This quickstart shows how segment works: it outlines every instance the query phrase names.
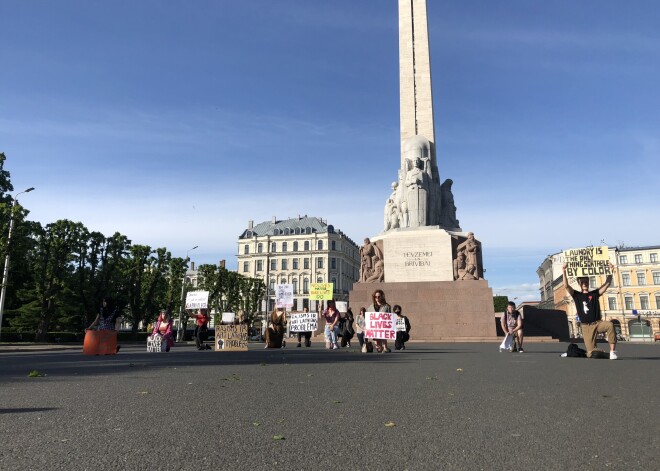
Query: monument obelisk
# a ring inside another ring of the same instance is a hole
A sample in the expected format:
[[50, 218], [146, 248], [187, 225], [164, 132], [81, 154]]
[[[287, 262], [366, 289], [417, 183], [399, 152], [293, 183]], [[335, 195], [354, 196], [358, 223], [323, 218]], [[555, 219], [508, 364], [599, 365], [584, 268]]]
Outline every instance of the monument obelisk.
[[426, 0], [399, 0], [400, 116], [400, 165], [384, 210], [384, 229], [379, 235], [366, 240], [361, 249], [362, 264], [360, 278], [349, 295], [350, 304], [355, 309], [371, 304], [371, 293], [377, 289], [383, 289], [390, 304], [400, 304], [415, 327], [413, 338], [431, 340], [496, 338], [492, 292], [483, 276], [481, 245], [471, 232], [463, 232], [456, 217], [451, 178], [441, 183], [436, 154], [433, 100]]

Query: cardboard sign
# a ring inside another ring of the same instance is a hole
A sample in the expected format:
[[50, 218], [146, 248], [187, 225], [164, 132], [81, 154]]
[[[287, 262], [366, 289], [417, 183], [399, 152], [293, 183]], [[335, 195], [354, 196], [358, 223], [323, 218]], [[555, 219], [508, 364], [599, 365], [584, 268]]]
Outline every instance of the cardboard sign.
[[396, 338], [396, 315], [392, 313], [378, 312], [366, 312], [365, 317], [366, 324], [365, 333], [365, 337], [371, 339], [377, 339], [392, 340]]
[[311, 283], [310, 288], [310, 300], [331, 300], [333, 297], [333, 283]]
[[226, 325], [222, 324], [215, 327], [215, 351], [248, 351], [248, 329], [246, 324], [234, 324]]
[[404, 317], [398, 316], [396, 316], [396, 325], [395, 329], [398, 333], [398, 331], [405, 332], [406, 330], [405, 321]]
[[289, 308], [293, 306], [293, 284], [279, 284], [275, 286], [276, 302], [276, 307], [281, 308]]
[[337, 309], [340, 313], [347, 313], [348, 307], [348, 302], [344, 301], [337, 301], [336, 300], [335, 305]]
[[209, 291], [189, 291], [186, 295], [185, 309], [204, 309], [208, 308]]
[[309, 312], [307, 313], [293, 313], [289, 315], [289, 320], [288, 324], [291, 332], [312, 332], [317, 330], [318, 326], [318, 316], [316, 312]]
[[226, 313], [222, 313], [222, 318], [221, 322], [224, 324], [233, 324], [235, 321], [235, 313], [230, 313], [224, 312]]
[[607, 245], [598, 247], [587, 247], [567, 250], [563, 252], [564, 261], [567, 265], [566, 274], [570, 277], [586, 277], [600, 275], [610, 275], [613, 273], [609, 267], [610, 262]]

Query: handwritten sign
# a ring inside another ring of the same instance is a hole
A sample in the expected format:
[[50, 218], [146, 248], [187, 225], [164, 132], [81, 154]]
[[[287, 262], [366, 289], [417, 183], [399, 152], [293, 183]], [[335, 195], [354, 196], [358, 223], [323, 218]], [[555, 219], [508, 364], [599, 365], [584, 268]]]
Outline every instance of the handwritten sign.
[[336, 301], [335, 304], [336, 307], [339, 312], [343, 313], [347, 313], [348, 307], [348, 302], [344, 301]]
[[276, 302], [276, 306], [279, 308], [289, 308], [293, 306], [293, 284], [279, 284], [275, 286]]
[[204, 309], [208, 308], [209, 291], [189, 291], [186, 295], [185, 309]]
[[405, 318], [401, 316], [396, 316], [396, 325], [395, 329], [398, 333], [400, 331], [405, 333], [406, 329], [405, 322]]
[[232, 324], [230, 325], [216, 325], [215, 330], [215, 351], [248, 351], [248, 329], [246, 324]]
[[366, 322], [365, 337], [371, 339], [383, 339], [387, 340], [396, 338], [396, 315], [392, 313], [378, 312], [366, 312], [365, 319]]
[[310, 288], [310, 300], [331, 300], [333, 297], [333, 283], [311, 283]]
[[235, 320], [235, 313], [228, 312], [224, 312], [223, 311], [221, 320], [222, 324], [233, 324]]
[[586, 277], [598, 275], [611, 275], [612, 272], [609, 266], [610, 261], [607, 246], [601, 246], [599, 247], [587, 247], [567, 250], [563, 252], [564, 260], [567, 265], [566, 273], [570, 277]]
[[317, 312], [309, 312], [307, 313], [294, 313], [290, 314], [289, 319], [289, 328], [291, 332], [312, 332], [317, 330], [318, 325]]

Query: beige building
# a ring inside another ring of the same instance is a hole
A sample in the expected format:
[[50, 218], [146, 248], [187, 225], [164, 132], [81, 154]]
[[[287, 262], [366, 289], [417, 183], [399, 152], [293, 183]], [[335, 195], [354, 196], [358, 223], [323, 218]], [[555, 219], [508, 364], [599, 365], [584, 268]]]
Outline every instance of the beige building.
[[[616, 268], [616, 273], [610, 287], [600, 299], [603, 319], [613, 321], [623, 337], [633, 339], [647, 339], [660, 331], [660, 246], [649, 246], [645, 247], [609, 247], [610, 260]], [[563, 286], [562, 277], [563, 256], [561, 252], [546, 258], [537, 270], [540, 283], [541, 304], [539, 308], [558, 309], [567, 312], [570, 330], [573, 335], [579, 335], [579, 325], [576, 319], [576, 311], [572, 300]], [[605, 276], [591, 276], [589, 286], [593, 289], [601, 286], [605, 280]], [[577, 286], [575, 280], [569, 280], [575, 289]]]
[[251, 221], [238, 239], [238, 272], [244, 275], [263, 279], [268, 289], [268, 311], [275, 305], [274, 289], [276, 284], [293, 284], [294, 300], [293, 311], [300, 310], [305, 307], [315, 310], [317, 306], [315, 301], [309, 301], [310, 283], [333, 283], [335, 300], [347, 301], [349, 291], [358, 279], [360, 264], [359, 248], [350, 238], [319, 217], [300, 217], [284, 220], [278, 220], [274, 217], [271, 221], [255, 224]]

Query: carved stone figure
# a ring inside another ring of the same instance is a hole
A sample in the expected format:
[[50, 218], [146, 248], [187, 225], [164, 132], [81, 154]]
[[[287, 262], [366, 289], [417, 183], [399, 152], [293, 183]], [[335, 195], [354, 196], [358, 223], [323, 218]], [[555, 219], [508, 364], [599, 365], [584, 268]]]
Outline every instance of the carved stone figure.
[[422, 162], [420, 158], [416, 158], [412, 169], [407, 173], [405, 182], [406, 188], [406, 198], [408, 205], [408, 217], [409, 227], [415, 227], [426, 226], [427, 222], [426, 218], [427, 214], [428, 190], [428, 177], [422, 168]]
[[479, 249], [479, 245], [476, 241], [472, 232], [469, 232], [466, 240], [458, 245], [456, 249], [456, 257], [453, 262], [454, 266], [454, 276], [456, 280], [474, 280], [479, 279], [479, 275], [481, 272], [479, 265], [479, 259], [478, 255]]
[[380, 282], [384, 281], [384, 262], [380, 258], [376, 257], [374, 264], [374, 269], [372, 274], [366, 280], [366, 282]]
[[441, 186], [441, 216], [439, 224], [446, 228], [460, 228], [459, 222], [456, 218], [456, 208], [452, 191], [452, 186], [453, 182], [451, 179], [447, 179]]
[[380, 269], [381, 272], [377, 278], [381, 282], [384, 274], [383, 253], [377, 244], [371, 242], [369, 238], [365, 238], [363, 246], [360, 249], [361, 260], [360, 275], [360, 282], [369, 282]]

